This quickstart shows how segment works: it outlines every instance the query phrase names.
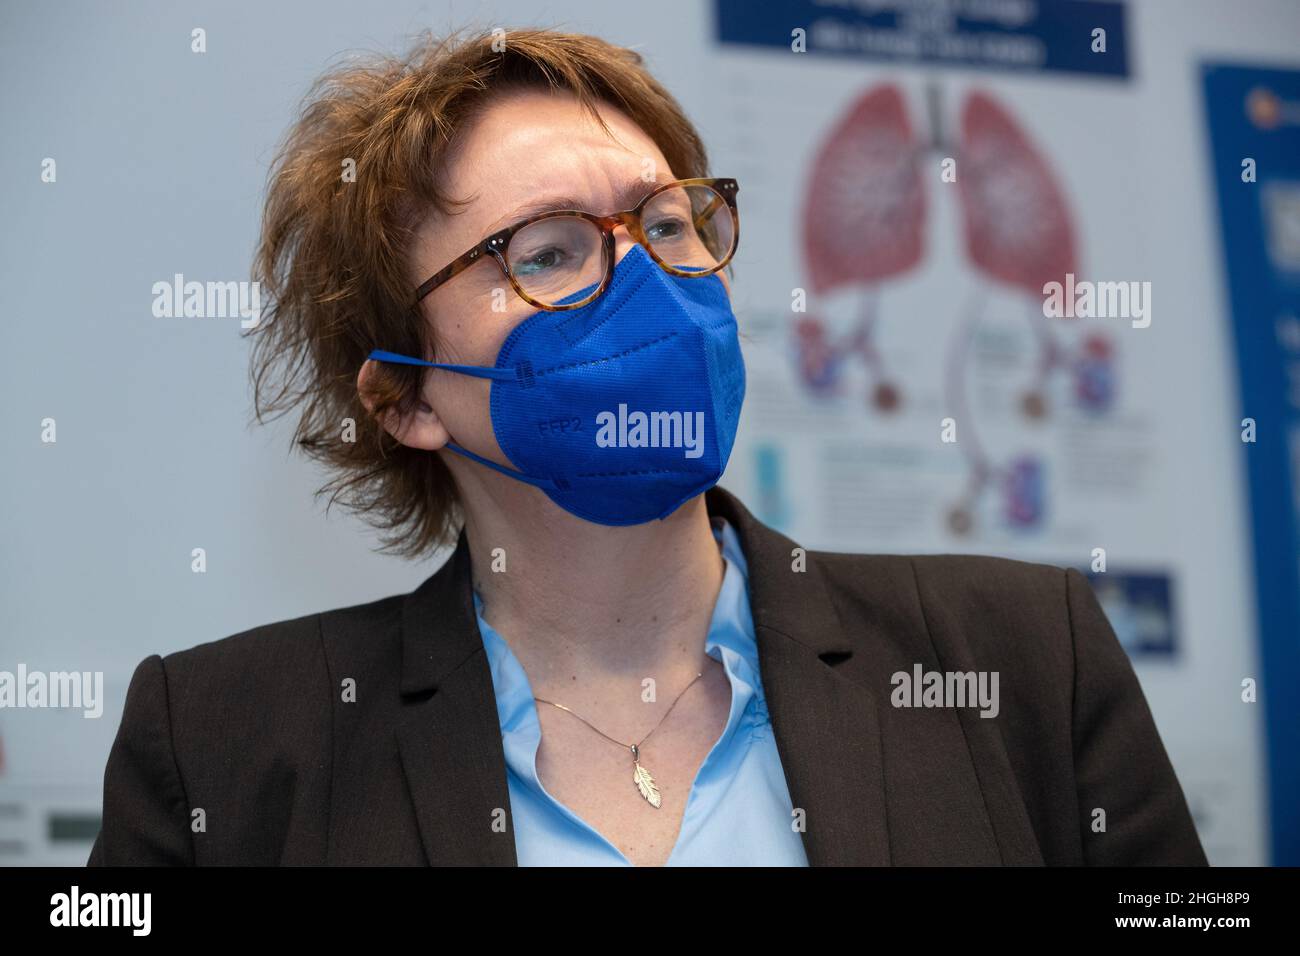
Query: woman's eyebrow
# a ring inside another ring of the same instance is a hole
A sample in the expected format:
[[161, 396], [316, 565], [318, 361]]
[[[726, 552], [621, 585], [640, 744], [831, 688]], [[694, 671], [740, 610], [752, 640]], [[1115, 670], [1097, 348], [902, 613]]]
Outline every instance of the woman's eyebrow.
[[496, 222], [503, 224], [514, 224], [533, 216], [548, 212], [582, 209], [582, 203], [574, 198], [563, 196], [554, 196], [535, 199], [516, 208]]
[[[521, 222], [531, 217], [549, 212], [575, 210], [591, 212], [598, 215], [604, 215], [617, 210], [603, 210], [599, 212], [584, 208], [586, 203], [568, 196], [551, 196], [536, 199], [521, 205], [496, 221], [492, 228], [496, 231]], [[620, 193], [620, 202], [623, 209], [631, 209], [642, 199], [655, 189], [671, 180], [656, 179], [651, 181], [636, 180], [624, 187]]]

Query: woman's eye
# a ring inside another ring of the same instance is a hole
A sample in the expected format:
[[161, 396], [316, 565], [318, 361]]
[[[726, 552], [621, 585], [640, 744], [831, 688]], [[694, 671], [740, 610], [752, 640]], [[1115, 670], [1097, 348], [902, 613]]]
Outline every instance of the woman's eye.
[[548, 247], [534, 253], [530, 253], [520, 259], [514, 267], [516, 273], [522, 275], [534, 275], [540, 272], [559, 267], [565, 260], [565, 253], [557, 247]]
[[655, 221], [647, 230], [648, 238], [652, 241], [670, 240], [679, 238], [687, 232], [687, 224], [680, 218], [673, 217]]

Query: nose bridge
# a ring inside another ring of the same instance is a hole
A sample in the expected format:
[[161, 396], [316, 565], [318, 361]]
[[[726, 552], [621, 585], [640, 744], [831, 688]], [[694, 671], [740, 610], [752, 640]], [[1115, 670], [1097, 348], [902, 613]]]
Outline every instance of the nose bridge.
[[614, 253], [615, 266], [637, 242], [628, 226], [626, 219], [613, 229], [612, 233], [615, 245]]

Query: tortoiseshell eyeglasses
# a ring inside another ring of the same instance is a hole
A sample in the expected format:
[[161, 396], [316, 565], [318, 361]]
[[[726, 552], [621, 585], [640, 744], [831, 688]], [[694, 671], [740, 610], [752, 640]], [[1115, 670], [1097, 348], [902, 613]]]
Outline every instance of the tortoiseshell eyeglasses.
[[487, 237], [431, 277], [417, 289], [412, 309], [434, 289], [482, 259], [493, 258], [520, 297], [538, 309], [556, 311], [575, 309], [592, 301], [606, 290], [613, 275], [615, 244], [612, 230], [622, 225], [666, 273], [684, 277], [700, 277], [715, 273], [729, 264], [738, 243], [737, 180], [725, 178], [691, 178], [658, 185], [632, 209], [602, 217], [576, 210], [549, 211], [526, 219]]

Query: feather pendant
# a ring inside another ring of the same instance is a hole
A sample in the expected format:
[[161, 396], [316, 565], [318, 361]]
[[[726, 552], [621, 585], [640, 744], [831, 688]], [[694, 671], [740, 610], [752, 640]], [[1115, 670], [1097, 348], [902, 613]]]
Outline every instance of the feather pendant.
[[634, 760], [634, 781], [642, 797], [657, 809], [661, 807], [661, 800], [660, 793], [650, 772]]

